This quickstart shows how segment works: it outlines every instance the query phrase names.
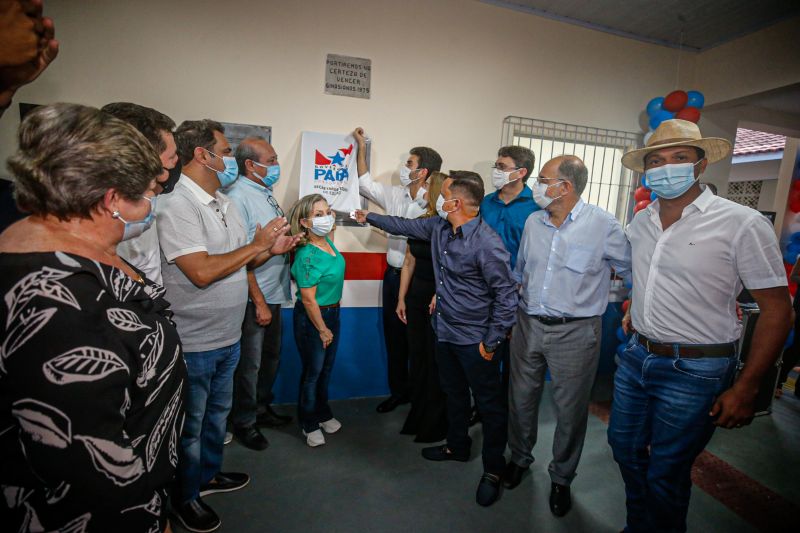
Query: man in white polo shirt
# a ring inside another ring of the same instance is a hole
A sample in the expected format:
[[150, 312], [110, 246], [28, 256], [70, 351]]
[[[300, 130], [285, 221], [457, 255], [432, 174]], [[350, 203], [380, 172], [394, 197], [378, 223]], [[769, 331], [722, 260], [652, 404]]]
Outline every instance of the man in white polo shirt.
[[[753, 403], [767, 369], [775, 363], [792, 323], [792, 310], [781, 256], [773, 227], [761, 213], [714, 195], [697, 181], [707, 165], [730, 155], [730, 141], [718, 138], [703, 138], [695, 123], [668, 119], [657, 128], [645, 148], [626, 153], [621, 164], [646, 176], [647, 185], [659, 198], [636, 215], [626, 231], [632, 247], [633, 277], [632, 306], [622, 325], [636, 332], [619, 359], [608, 438], [626, 486], [627, 512], [626, 532], [685, 532], [693, 461], [708, 443], [716, 427], [733, 428], [749, 424], [753, 417]], [[745, 368], [732, 385], [737, 363], [736, 345], [742, 330], [736, 314], [736, 297], [744, 286], [749, 290], [761, 310]]]
[[227, 418], [232, 404], [233, 376], [239, 359], [241, 328], [247, 302], [248, 286], [245, 266], [256, 268], [274, 255], [285, 253], [296, 245], [296, 239], [286, 236], [288, 226], [284, 217], [273, 220], [263, 228], [257, 227], [249, 244], [245, 226], [235, 206], [219, 189], [231, 185], [238, 177], [238, 168], [221, 124], [210, 120], [183, 122], [174, 133], [184, 171], [173, 192], [166, 196], [158, 215], [158, 231], [162, 252], [162, 275], [183, 347], [188, 373], [188, 392], [186, 400], [186, 419], [181, 438], [178, 472], [180, 496], [173, 506], [178, 520], [189, 531], [213, 531], [221, 525], [220, 517], [200, 498], [205, 495], [240, 489], [249, 483], [249, 476], [242, 473], [220, 472]]
[[[373, 181], [366, 160], [366, 140], [363, 128], [356, 128], [353, 135], [358, 145], [357, 159], [360, 194], [382, 208], [387, 215], [415, 219], [426, 212], [425, 183], [430, 174], [441, 169], [442, 159], [436, 151], [427, 147], [416, 147], [411, 149], [406, 164], [401, 168], [400, 177], [402, 186], [393, 186]], [[409, 356], [406, 327], [396, 314], [400, 283], [400, 274], [406, 252], [406, 237], [387, 234], [388, 243], [387, 262], [382, 288], [383, 325], [387, 357], [388, 382], [391, 396], [377, 406], [377, 412], [384, 413], [393, 411], [396, 407], [409, 401]]]

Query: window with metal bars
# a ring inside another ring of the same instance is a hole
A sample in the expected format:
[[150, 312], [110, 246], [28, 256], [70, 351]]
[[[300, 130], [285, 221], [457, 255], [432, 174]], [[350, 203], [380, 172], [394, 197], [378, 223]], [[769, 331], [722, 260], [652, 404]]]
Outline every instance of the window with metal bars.
[[640, 175], [621, 166], [622, 154], [642, 145], [642, 134], [512, 116], [503, 119], [502, 145], [516, 145], [528, 148], [534, 152], [536, 159], [532, 175], [536, 177], [544, 163], [559, 155], [574, 155], [582, 159], [588, 170], [589, 178], [581, 197], [587, 202], [604, 208], [615, 216], [624, 224], [628, 222], [632, 213], [633, 201], [633, 192], [640, 182]]

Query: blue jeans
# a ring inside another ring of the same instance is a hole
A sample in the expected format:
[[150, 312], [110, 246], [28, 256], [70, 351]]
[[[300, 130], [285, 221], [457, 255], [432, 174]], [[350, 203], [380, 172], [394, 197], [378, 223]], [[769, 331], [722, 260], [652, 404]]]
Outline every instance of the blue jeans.
[[178, 470], [182, 502], [195, 500], [199, 495], [200, 487], [210, 482], [220, 469], [222, 462], [226, 423], [232, 404], [233, 378], [240, 356], [240, 344], [236, 343], [227, 347], [201, 352], [183, 352], [188, 372], [188, 393], [186, 403], [186, 418], [180, 441], [180, 458]]
[[485, 472], [501, 475], [506, 465], [504, 455], [507, 442], [507, 426], [508, 422], [507, 395], [503, 389], [499, 358], [496, 353], [492, 361], [485, 360], [480, 354], [478, 344], [458, 345], [447, 342], [436, 342], [436, 360], [439, 370], [439, 377], [442, 389], [446, 395], [448, 424], [447, 445], [451, 451], [460, 453], [464, 452], [469, 453], [472, 441], [469, 435], [470, 397], [470, 388], [475, 399], [478, 412], [481, 418], [483, 435], [482, 459]]
[[686, 358], [660, 356], [647, 352], [635, 334], [620, 358], [615, 377], [614, 395], [608, 432], [608, 439], [625, 483], [627, 512], [626, 532], [684, 532], [691, 490], [691, 468], [696, 458], [708, 443], [714, 431], [713, 419], [708, 414], [716, 398], [729, 387], [736, 368], [736, 360], [733, 353], [728, 357]]
[[333, 340], [327, 348], [323, 347], [318, 331], [308, 316], [302, 302], [298, 300], [295, 305], [293, 317], [293, 331], [302, 366], [298, 406], [298, 419], [304, 431], [308, 433], [319, 429], [319, 424], [334, 418], [328, 402], [328, 389], [339, 338], [339, 307], [324, 308], [320, 310], [324, 322], [333, 334]]

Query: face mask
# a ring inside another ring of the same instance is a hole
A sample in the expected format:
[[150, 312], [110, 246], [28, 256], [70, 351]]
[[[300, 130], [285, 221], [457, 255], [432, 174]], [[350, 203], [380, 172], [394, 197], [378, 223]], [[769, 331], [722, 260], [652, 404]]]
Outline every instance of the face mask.
[[439, 215], [443, 219], [447, 220], [448, 214], [455, 211], [455, 209], [451, 211], [446, 211], [443, 206], [445, 202], [449, 202], [455, 199], [445, 200], [443, 196], [440, 194], [437, 200], [436, 204], [436, 208]]
[[696, 180], [694, 173], [694, 167], [702, 161], [702, 159], [696, 163], [668, 164], [647, 170], [645, 175], [647, 186], [659, 197], [667, 199], [673, 199], [682, 195], [693, 185]]
[[252, 162], [256, 165], [267, 169], [265, 176], [261, 177], [256, 174], [256, 178], [257, 177], [263, 182], [265, 186], [271, 188], [279, 181], [280, 177], [280, 165], [277, 164], [269, 166], [262, 164], [255, 162]]
[[400, 170], [400, 182], [404, 187], [408, 187], [412, 182], [422, 179], [418, 177], [413, 180], [409, 175], [419, 169], [412, 170], [407, 167], [403, 166]]
[[534, 200], [540, 208], [545, 209], [554, 201], [561, 197], [561, 195], [552, 198], [545, 195], [548, 189], [548, 188], [561, 182], [559, 179], [559, 182], [548, 184], [539, 183], [538, 181], [533, 185], [532, 190]]
[[168, 170], [169, 175], [167, 180], [161, 184], [163, 190], [161, 194], [166, 194], [172, 192], [179, 179], [181, 175], [182, 170], [182, 166], [180, 161], [176, 162], [176, 166]]
[[312, 227], [310, 229], [315, 235], [322, 236], [327, 235], [333, 228], [335, 224], [335, 219], [333, 215], [326, 215], [324, 216], [315, 217], [311, 219], [312, 223]]
[[425, 199], [425, 195], [426, 191], [424, 188], [420, 187], [417, 193], [414, 201], [421, 207], [425, 207], [427, 204], [427, 200]]
[[150, 211], [144, 219], [137, 221], [126, 221], [117, 210], [112, 213], [112, 218], [118, 219], [125, 224], [122, 240], [123, 241], [135, 238], [139, 236], [150, 227], [155, 219], [156, 197], [151, 198], [147, 197], [143, 197], [151, 203]]
[[511, 174], [515, 172], [520, 169], [516, 169], [511, 171], [503, 171], [499, 169], [495, 168], [492, 173], [492, 181], [495, 188], [499, 190], [506, 185], [522, 178], [517, 177], [513, 180], [509, 180]]
[[234, 183], [238, 177], [238, 165], [235, 158], [231, 156], [219, 156], [208, 150], [205, 150], [216, 157], [221, 157], [225, 167], [224, 171], [218, 171], [209, 166], [205, 166], [216, 173], [220, 183], [221, 188], [227, 187]]

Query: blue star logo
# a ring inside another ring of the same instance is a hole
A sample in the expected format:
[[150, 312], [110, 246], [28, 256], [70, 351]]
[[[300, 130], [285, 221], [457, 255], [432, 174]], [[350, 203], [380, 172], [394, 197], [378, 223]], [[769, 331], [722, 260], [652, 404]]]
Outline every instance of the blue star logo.
[[333, 165], [337, 165], [341, 164], [344, 160], [344, 157], [337, 150], [337, 152], [334, 156], [330, 157], [332, 166]]

